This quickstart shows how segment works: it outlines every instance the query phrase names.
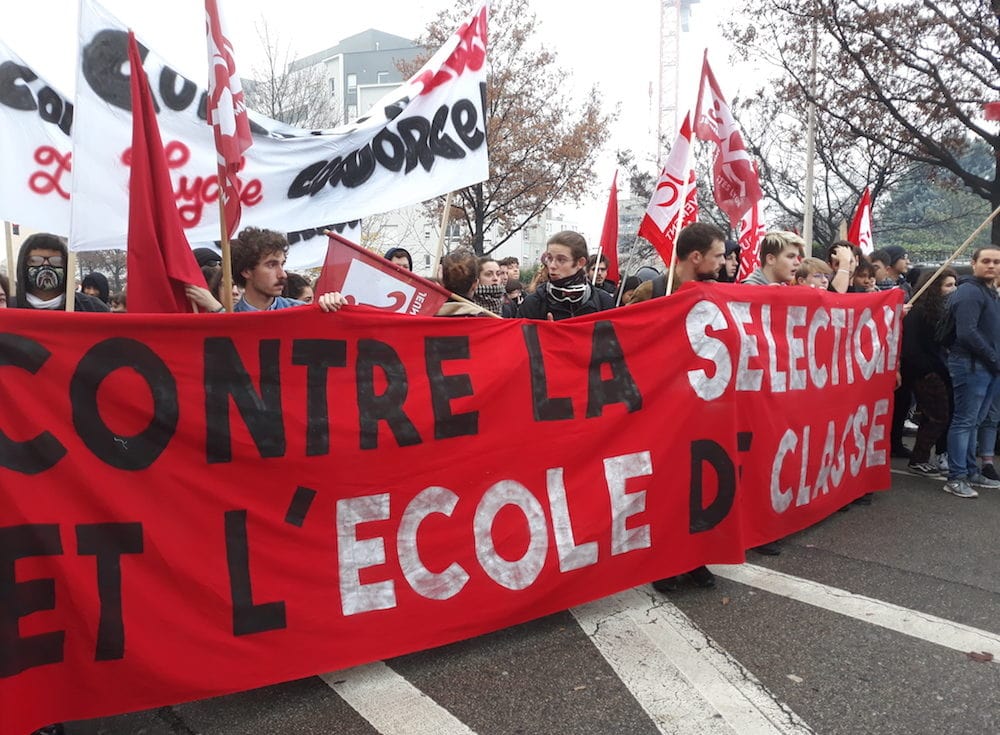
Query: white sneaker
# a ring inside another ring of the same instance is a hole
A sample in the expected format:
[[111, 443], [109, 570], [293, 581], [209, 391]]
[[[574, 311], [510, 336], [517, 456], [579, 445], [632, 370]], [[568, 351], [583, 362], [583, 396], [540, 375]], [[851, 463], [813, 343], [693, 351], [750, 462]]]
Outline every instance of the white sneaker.
[[947, 472], [948, 470], [948, 457], [947, 452], [942, 452], [944, 453], [939, 454], [936, 461], [937, 463], [937, 468], [942, 471]]
[[964, 479], [950, 480], [943, 486], [943, 490], [958, 497], [971, 499], [978, 497], [978, 492], [971, 487]]
[[990, 488], [988, 489], [1000, 488], [1000, 481], [994, 480], [984, 476], [980, 473], [977, 473], [969, 477], [967, 481], [969, 485], [971, 485], [982, 488]]

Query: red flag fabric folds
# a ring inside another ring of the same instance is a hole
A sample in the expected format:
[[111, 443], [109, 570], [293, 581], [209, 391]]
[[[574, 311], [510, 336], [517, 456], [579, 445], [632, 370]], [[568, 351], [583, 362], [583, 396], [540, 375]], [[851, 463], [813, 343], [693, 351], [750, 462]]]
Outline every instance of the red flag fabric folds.
[[[741, 281], [747, 277], [760, 266], [760, 243], [766, 230], [762, 217], [760, 201], [754, 203], [748, 212], [739, 221], [739, 231], [740, 259], [737, 280]], [[757, 165], [755, 161], [754, 166], [755, 174], [757, 171]]]
[[871, 198], [870, 190], [867, 186], [863, 193], [850, 226], [848, 236], [848, 241], [859, 246], [865, 255], [873, 254], [874, 249], [872, 231]]
[[739, 126], [735, 120], [709, 65], [706, 52], [704, 60], [696, 110], [695, 134], [702, 140], [717, 143], [717, 152], [713, 163], [714, 185], [714, 197], [718, 205], [735, 225], [753, 204], [763, 198], [757, 175], [753, 168], [751, 159], [746, 149]]
[[210, 67], [207, 118], [214, 131], [227, 231], [231, 237], [235, 237], [241, 216], [239, 172], [243, 152], [253, 144], [245, 100], [240, 78], [237, 73], [232, 45], [225, 33], [218, 0], [206, 0], [208, 54]]
[[148, 82], [134, 35], [129, 33], [129, 46], [133, 131], [130, 155], [128, 248], [127, 252], [128, 308], [130, 312], [155, 313], [185, 313], [193, 310], [185, 294], [185, 284], [205, 285], [205, 280], [188, 243], [177, 207]]
[[616, 283], [620, 282], [618, 255], [618, 227], [617, 170], [613, 179], [599, 245], [603, 254], [608, 260], [607, 278]]

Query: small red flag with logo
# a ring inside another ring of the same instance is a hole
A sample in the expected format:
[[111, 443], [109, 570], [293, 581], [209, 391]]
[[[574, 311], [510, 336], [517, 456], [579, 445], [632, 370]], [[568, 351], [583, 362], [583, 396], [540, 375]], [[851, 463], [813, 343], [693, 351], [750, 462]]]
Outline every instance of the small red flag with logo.
[[871, 197], [870, 189], [866, 187], [859, 202], [856, 212], [849, 228], [848, 241], [859, 246], [863, 254], [870, 255], [874, 252], [872, 229]]
[[370, 306], [383, 311], [425, 316], [433, 316], [452, 295], [446, 289], [373, 253], [335, 233], [329, 233], [329, 243], [326, 257], [316, 288], [317, 296], [338, 290], [350, 304]]
[[724, 97], [708, 62], [706, 50], [704, 59], [695, 117], [695, 132], [701, 140], [716, 143], [717, 149], [713, 164], [714, 184], [714, 197], [718, 205], [734, 224], [757, 202], [764, 197], [739, 127]]
[[240, 78], [237, 73], [234, 58], [233, 47], [225, 33], [218, 0], [205, 0], [207, 23], [208, 54], [210, 70], [209, 74], [207, 120], [213, 127], [217, 152], [226, 229], [230, 237], [235, 237], [241, 216], [239, 172], [243, 152], [253, 144], [246, 104]]

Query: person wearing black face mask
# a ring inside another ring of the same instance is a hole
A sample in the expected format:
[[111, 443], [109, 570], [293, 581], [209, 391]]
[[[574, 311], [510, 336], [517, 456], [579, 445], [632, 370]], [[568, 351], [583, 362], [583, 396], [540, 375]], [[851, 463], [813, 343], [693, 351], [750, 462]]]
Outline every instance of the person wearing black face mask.
[[593, 288], [588, 282], [586, 274], [587, 256], [587, 245], [582, 235], [573, 231], [562, 231], [552, 236], [547, 243], [546, 252], [541, 259], [548, 272], [548, 281], [539, 285], [535, 292], [527, 295], [518, 310], [517, 317], [555, 321], [614, 308], [614, 298], [609, 292]]
[[[66, 270], [68, 259], [67, 247], [61, 238], [47, 233], [38, 233], [27, 238], [20, 248], [17, 265], [17, 293], [13, 308], [21, 308], [66, 311]], [[109, 307], [98, 298], [79, 292], [74, 294], [74, 310], [84, 312], [109, 312]]]

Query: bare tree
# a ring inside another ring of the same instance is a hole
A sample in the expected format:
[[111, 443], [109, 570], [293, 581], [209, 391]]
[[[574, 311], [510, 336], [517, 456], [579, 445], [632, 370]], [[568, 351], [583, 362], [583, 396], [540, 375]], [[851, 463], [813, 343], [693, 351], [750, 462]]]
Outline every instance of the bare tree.
[[[558, 67], [555, 53], [534, 40], [536, 20], [527, 0], [497, 0], [490, 5], [488, 62], [490, 67], [487, 84], [487, 135], [491, 174], [489, 181], [459, 191], [453, 201], [461, 210], [469, 245], [479, 254], [490, 253], [519, 232], [554, 203], [578, 202], [593, 186], [595, 157], [608, 136], [608, 126], [613, 117], [602, 112], [600, 92], [593, 88], [582, 101], [574, 100], [566, 93], [567, 72]], [[438, 15], [417, 44], [433, 49], [439, 48], [478, 4], [478, 0], [462, 0]], [[424, 56], [399, 67], [407, 77], [427, 60]]]
[[244, 79], [243, 83], [248, 107], [252, 110], [292, 126], [309, 129], [320, 129], [332, 127], [341, 122], [342, 117], [322, 63], [298, 67], [288, 44], [282, 44], [280, 37], [274, 33], [265, 19], [256, 26], [264, 54], [263, 64], [251, 68], [252, 79]]
[[126, 250], [100, 250], [81, 252], [77, 253], [77, 263], [78, 277], [81, 281], [87, 274], [95, 271], [103, 274], [108, 278], [110, 291], [113, 293], [122, 291], [126, 284], [127, 273], [126, 262]]
[[[1000, 206], [1000, 185], [995, 166], [989, 174], [968, 166], [966, 154], [977, 140], [991, 148], [995, 160], [1000, 159], [1000, 133], [982, 119], [982, 103], [1000, 98], [1000, 1], [992, 0], [748, 0], [745, 19], [734, 27], [732, 37], [747, 56], [772, 62], [782, 74], [761, 94], [770, 110], [790, 109], [801, 125], [803, 106], [811, 102], [817, 107], [823, 145], [817, 147], [824, 164], [857, 192], [866, 185], [885, 190], [918, 163], [950, 174], [950, 179], [990, 203], [990, 209]], [[812, 75], [809, 61], [814, 28], [818, 46], [816, 74]], [[782, 157], [762, 149], [762, 158], [771, 164]], [[993, 221], [993, 239], [1000, 242], [1000, 219]]]

